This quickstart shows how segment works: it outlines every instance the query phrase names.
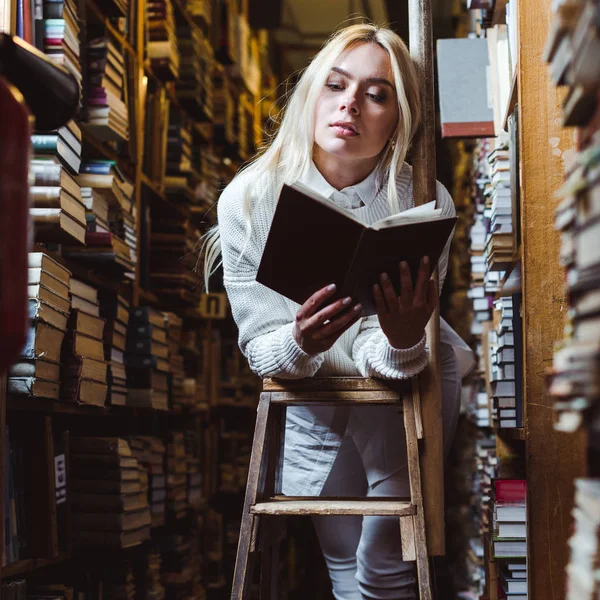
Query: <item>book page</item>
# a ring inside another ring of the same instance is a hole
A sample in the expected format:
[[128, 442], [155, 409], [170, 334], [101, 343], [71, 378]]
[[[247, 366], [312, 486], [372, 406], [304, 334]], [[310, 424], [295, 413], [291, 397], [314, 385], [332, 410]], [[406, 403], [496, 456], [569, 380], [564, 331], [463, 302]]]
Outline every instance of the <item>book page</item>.
[[369, 228], [376, 230], [401, 225], [405, 223], [411, 223], [424, 222], [439, 218], [443, 215], [441, 209], [436, 209], [436, 200], [430, 202], [384, 218], [372, 224]]

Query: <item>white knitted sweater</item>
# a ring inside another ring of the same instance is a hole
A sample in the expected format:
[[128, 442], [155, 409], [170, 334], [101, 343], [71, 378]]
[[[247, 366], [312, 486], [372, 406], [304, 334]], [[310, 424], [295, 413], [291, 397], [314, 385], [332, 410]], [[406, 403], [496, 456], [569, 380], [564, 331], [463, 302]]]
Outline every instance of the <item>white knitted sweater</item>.
[[[276, 185], [269, 176], [263, 175], [254, 186], [252, 192], [252, 233], [250, 241], [246, 244], [246, 224], [243, 211], [243, 178], [248, 176], [242, 173], [225, 188], [218, 202], [218, 215], [224, 271], [224, 283], [239, 332], [239, 345], [252, 370], [261, 377], [298, 378], [341, 375], [401, 379], [414, 376], [426, 367], [429, 357], [425, 337], [414, 347], [402, 350], [394, 349], [388, 342], [379, 325], [377, 316], [363, 318], [342, 335], [329, 351], [315, 356], [308, 355], [299, 347], [292, 335], [292, 328], [299, 305], [255, 281], [256, 275], [276, 205]], [[366, 225], [390, 215], [385, 181], [374, 200], [368, 205], [352, 210]], [[413, 206], [412, 183], [412, 168], [405, 163], [397, 179], [400, 212]], [[455, 216], [455, 210], [451, 197], [443, 185], [437, 182], [437, 206], [441, 208], [444, 216]], [[446, 274], [450, 241], [439, 260], [440, 290]]]

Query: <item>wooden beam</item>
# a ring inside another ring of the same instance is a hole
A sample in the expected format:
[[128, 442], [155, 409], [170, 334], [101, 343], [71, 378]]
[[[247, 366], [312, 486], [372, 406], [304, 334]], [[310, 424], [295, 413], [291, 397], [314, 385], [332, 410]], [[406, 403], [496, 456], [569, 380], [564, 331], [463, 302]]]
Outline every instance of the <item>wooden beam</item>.
[[543, 376], [544, 370], [552, 365], [553, 343], [563, 337], [564, 320], [567, 313], [563, 271], [559, 266], [559, 236], [553, 225], [556, 202], [551, 196], [564, 180], [563, 158], [574, 150], [573, 132], [561, 127], [561, 102], [564, 92], [553, 85], [548, 74], [548, 67], [541, 58], [551, 19], [551, 4], [545, 0], [533, 0], [519, 3], [518, 28], [518, 90], [521, 191], [521, 208], [523, 300], [524, 410], [526, 437], [526, 462], [528, 521], [528, 580], [530, 600], [558, 600], [564, 597], [565, 569], [569, 555], [567, 542], [570, 532], [574, 490], [573, 479], [585, 475], [585, 440], [583, 435], [559, 433], [553, 429], [553, 400], [546, 392]]
[[[445, 554], [443, 447], [441, 380], [439, 353], [439, 310], [437, 308], [427, 327], [427, 336], [431, 354], [430, 366], [419, 375], [419, 382], [424, 437], [421, 458], [421, 468], [428, 551], [430, 555], [441, 555]], [[436, 198], [436, 176], [434, 79], [431, 0], [409, 0], [409, 34], [411, 54], [418, 67], [421, 86], [422, 124], [413, 141], [413, 185], [415, 205], [420, 205]]]

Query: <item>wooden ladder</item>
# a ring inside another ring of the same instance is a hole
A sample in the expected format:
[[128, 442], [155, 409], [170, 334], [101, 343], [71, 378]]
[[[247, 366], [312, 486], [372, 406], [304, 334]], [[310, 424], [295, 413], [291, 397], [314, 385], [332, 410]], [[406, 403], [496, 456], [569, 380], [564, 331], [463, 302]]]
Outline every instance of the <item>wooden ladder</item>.
[[[404, 561], [416, 561], [420, 600], [432, 600], [421, 482], [418, 441], [423, 432], [417, 379], [395, 382], [354, 377], [334, 378], [314, 378], [299, 380], [277, 380], [265, 379], [259, 403], [239, 538], [231, 600], [247, 600], [249, 596], [255, 557], [260, 551], [262, 555], [260, 593], [261, 600], [277, 600], [278, 550], [282, 528], [278, 518], [296, 515], [375, 515], [398, 516]], [[281, 479], [286, 406], [333, 405], [397, 405], [402, 407], [406, 437], [410, 494], [410, 499], [384, 498], [357, 498], [327, 499], [320, 497], [289, 497], [281, 495]]]

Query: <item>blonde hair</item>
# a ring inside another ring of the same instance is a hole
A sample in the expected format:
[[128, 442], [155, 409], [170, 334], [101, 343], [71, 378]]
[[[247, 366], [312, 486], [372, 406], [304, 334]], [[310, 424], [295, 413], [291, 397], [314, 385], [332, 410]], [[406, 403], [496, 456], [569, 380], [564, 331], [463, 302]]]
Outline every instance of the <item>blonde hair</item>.
[[[388, 28], [364, 23], [344, 27], [332, 36], [303, 72], [291, 94], [278, 129], [267, 146], [248, 164], [240, 172], [244, 173], [243, 211], [246, 223], [246, 245], [251, 237], [251, 220], [252, 202], [260, 202], [260, 198], [250, 199], [253, 185], [261, 175], [268, 173], [280, 188], [285, 183], [292, 183], [302, 178], [309, 168], [314, 146], [314, 116], [317, 99], [338, 57], [348, 48], [365, 43], [376, 43], [389, 54], [397, 96], [399, 115], [398, 124], [390, 139], [396, 143], [387, 143], [382, 152], [376, 168], [382, 182], [387, 175], [387, 189], [391, 212], [397, 212], [398, 203], [396, 177], [402, 167], [411, 142], [420, 121], [420, 99], [417, 72], [406, 45], [398, 35]], [[220, 267], [219, 257], [221, 252], [218, 224], [203, 236], [200, 254], [204, 256], [204, 275], [206, 290], [210, 276]]]

